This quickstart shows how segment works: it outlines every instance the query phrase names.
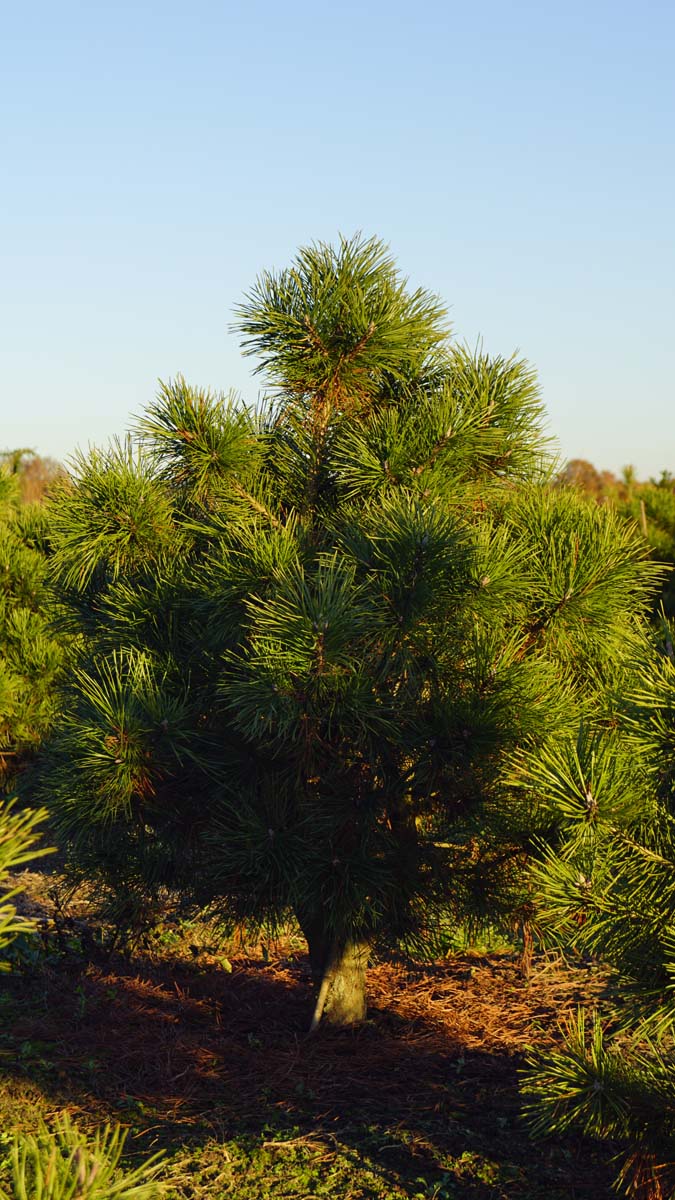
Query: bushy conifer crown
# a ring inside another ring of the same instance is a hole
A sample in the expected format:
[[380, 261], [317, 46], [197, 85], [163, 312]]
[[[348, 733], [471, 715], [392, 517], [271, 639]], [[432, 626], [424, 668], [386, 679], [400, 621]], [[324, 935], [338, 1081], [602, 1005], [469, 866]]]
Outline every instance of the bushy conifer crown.
[[169, 888], [251, 920], [277, 920], [290, 912], [321, 917], [335, 937], [386, 938], [421, 946], [441, 914], [513, 912], [528, 893], [519, 866], [535, 839], [561, 820], [515, 785], [504, 768], [511, 756], [575, 733], [580, 719], [611, 724], [616, 691], [645, 638], [640, 616], [655, 581], [638, 538], [612, 513], [550, 488], [541, 400], [529, 364], [452, 344], [443, 307], [434, 296], [408, 288], [381, 242], [356, 238], [302, 250], [290, 268], [261, 276], [236, 313], [246, 352], [257, 356], [269, 390], [255, 409], [176, 380], [163, 386], [129, 440], [77, 459], [52, 508], [55, 580], [62, 628], [77, 639], [77, 666], [62, 699], [65, 716], [44, 763], [45, 794], [76, 859], [102, 872], [115, 892], [145, 911], [152, 889]]

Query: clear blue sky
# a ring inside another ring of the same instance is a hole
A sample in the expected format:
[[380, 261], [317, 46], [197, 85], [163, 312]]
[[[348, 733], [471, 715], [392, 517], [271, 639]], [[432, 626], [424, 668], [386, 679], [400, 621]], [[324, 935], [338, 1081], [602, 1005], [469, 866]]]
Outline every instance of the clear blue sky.
[[260, 387], [228, 327], [233, 306], [261, 268], [286, 265], [298, 244], [360, 230], [385, 237], [411, 281], [437, 290], [449, 304], [456, 336], [500, 353], [520, 349], [538, 368], [551, 426], [564, 452], [615, 470], [632, 461], [642, 476], [675, 466], [675, 7], [671, 0], [567, 2], [390, 2], [317, 4], [308, 0], [224, 2], [26, 0], [3, 5], [0, 41], [0, 214], [0, 446], [27, 445], [56, 456], [124, 429], [129, 416], [153, 396], [156, 379], [182, 372], [194, 383], [238, 390], [252, 400]]

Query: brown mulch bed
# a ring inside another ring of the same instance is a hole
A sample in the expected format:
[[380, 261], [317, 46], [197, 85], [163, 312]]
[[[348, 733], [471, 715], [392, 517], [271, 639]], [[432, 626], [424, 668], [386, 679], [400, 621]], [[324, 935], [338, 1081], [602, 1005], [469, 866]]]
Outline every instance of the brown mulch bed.
[[[569, 1142], [562, 1148], [532, 1148], [519, 1115], [518, 1074], [528, 1045], [551, 1043], [560, 1017], [601, 988], [601, 980], [590, 972], [563, 970], [543, 960], [525, 980], [516, 961], [507, 955], [476, 958], [466, 954], [435, 966], [412, 967], [384, 961], [369, 971], [369, 1021], [359, 1029], [307, 1035], [313, 995], [303, 962], [234, 956], [226, 966], [203, 955], [198, 962], [140, 959], [95, 966], [68, 962], [5, 980], [5, 1021], [0, 1062], [7, 1076], [37, 1078], [53, 1109], [66, 1105], [86, 1121], [131, 1114], [161, 1141], [205, 1129], [223, 1139], [276, 1127], [320, 1133], [357, 1146], [363, 1129], [387, 1142], [388, 1168], [397, 1152], [414, 1160], [414, 1170], [437, 1169], [443, 1155], [460, 1154], [467, 1145], [482, 1147], [526, 1176], [538, 1155], [559, 1182], [560, 1170], [571, 1171], [570, 1197], [609, 1197], [609, 1171], [586, 1145]], [[513, 1195], [534, 1194], [514, 1186]]]
[[606, 980], [600, 972], [570, 968], [552, 959], [536, 959], [528, 979], [513, 954], [459, 955], [427, 967], [383, 961], [369, 970], [369, 1020], [357, 1029], [306, 1035], [314, 1003], [307, 965], [293, 936], [258, 954], [242, 943], [225, 958], [209, 951], [207, 930], [194, 933], [198, 945], [154, 946], [141, 953], [104, 959], [99, 950], [92, 962], [67, 949], [68, 936], [93, 949], [86, 896], [67, 897], [57, 876], [24, 870], [16, 879], [27, 887], [21, 906], [41, 923], [47, 954], [0, 982], [0, 1120], [30, 1129], [37, 1117], [67, 1107], [83, 1125], [113, 1118], [133, 1127], [139, 1150], [235, 1139], [316, 1138], [378, 1161], [387, 1177], [410, 1181], [408, 1195], [418, 1195], [416, 1178], [439, 1178], [453, 1156], [474, 1155], [499, 1165], [509, 1182], [494, 1189], [478, 1182], [466, 1196], [565, 1197], [599, 1200], [611, 1197], [608, 1153], [575, 1139], [533, 1146], [521, 1117], [518, 1078], [530, 1046], [551, 1046], [559, 1037], [559, 1020], [601, 994]]

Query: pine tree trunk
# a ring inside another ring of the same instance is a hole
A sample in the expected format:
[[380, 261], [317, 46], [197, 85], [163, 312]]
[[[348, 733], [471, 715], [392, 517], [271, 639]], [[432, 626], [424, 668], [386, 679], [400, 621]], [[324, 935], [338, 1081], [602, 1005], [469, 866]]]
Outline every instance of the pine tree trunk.
[[307, 941], [313, 978], [318, 988], [317, 998], [310, 1031], [315, 1031], [321, 1023], [342, 1028], [365, 1020], [367, 1010], [366, 977], [369, 947], [366, 943], [351, 941], [342, 942], [329, 937], [318, 921], [303, 918], [300, 922]]

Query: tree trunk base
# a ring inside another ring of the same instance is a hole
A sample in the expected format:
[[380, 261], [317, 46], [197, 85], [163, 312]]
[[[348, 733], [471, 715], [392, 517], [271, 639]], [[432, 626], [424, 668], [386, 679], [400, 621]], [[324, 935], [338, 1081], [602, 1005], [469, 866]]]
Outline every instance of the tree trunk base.
[[307, 942], [313, 979], [318, 991], [310, 1032], [315, 1032], [321, 1023], [336, 1027], [352, 1026], [365, 1020], [367, 1010], [366, 977], [369, 949], [367, 942], [348, 941], [344, 942], [327, 935], [325, 927], [320, 919], [312, 918], [304, 913], [297, 916]]
[[364, 943], [351, 943], [334, 951], [325, 967], [321, 981], [310, 1032], [314, 1032], [321, 1022], [336, 1027], [343, 1027], [360, 1023], [365, 1019], [367, 1010], [366, 987], [366, 974], [368, 955], [368, 948]]

